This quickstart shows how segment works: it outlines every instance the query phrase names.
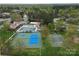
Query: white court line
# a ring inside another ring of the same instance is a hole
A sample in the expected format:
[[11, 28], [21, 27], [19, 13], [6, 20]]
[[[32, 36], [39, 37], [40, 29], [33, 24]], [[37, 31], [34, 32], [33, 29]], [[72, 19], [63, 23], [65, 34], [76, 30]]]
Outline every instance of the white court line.
[[15, 33], [10, 37], [9, 38], [9, 39], [5, 41], [5, 43], [4, 44], [8, 42], [16, 33]]

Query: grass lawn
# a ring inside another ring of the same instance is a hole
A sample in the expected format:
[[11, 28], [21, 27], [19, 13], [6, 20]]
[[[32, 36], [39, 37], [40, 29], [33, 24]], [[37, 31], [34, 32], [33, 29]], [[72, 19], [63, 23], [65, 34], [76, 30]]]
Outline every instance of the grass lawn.
[[[52, 47], [50, 43], [50, 38], [48, 37], [50, 35], [50, 33], [48, 34], [48, 36], [46, 36], [47, 38], [45, 39], [45, 38], [42, 38], [42, 42], [43, 42], [43, 47], [42, 47], [41, 53], [43, 56], [46, 56], [47, 55], [47, 56], [67, 56], [68, 55], [69, 56], [79, 55], [79, 45], [75, 44], [74, 43], [68, 42], [69, 40], [67, 39], [67, 37], [65, 37], [65, 32], [64, 33], [60, 33], [64, 37], [64, 42], [62, 47]], [[69, 38], [70, 36], [68, 36]], [[66, 42], [65, 40], [67, 40]], [[66, 44], [65, 46], [64, 44]], [[68, 43], [68, 44], [67, 44]], [[67, 46], [67, 47], [66, 46]], [[70, 47], [69, 47], [70, 46]]]
[[2, 30], [0, 32], [0, 41], [3, 43], [14, 33], [10, 31], [6, 31]]
[[1, 49], [1, 53], [3, 56], [3, 52], [6, 56], [5, 49], [6, 51], [9, 46], [9, 44], [8, 41], [5, 45], [4, 43], [8, 38], [9, 40], [9, 37], [14, 33], [10, 31], [0, 30], [0, 46], [2, 50]]
[[[60, 55], [60, 56], [67, 56], [68, 55], [68, 56], [71, 56], [71, 55], [74, 56], [74, 55], [79, 55], [79, 45], [73, 44], [73, 46], [71, 46], [72, 45], [72, 43], [66, 42], [70, 40], [64, 41], [64, 43], [66, 43], [66, 45], [63, 45], [63, 47], [52, 47], [50, 43], [50, 38], [48, 37], [51, 34], [45, 31], [44, 32], [41, 32], [42, 35], [42, 48], [34, 49], [33, 48], [30, 49], [30, 48], [26, 48], [26, 49], [24, 49], [20, 47], [18, 49], [12, 49], [13, 50], [9, 49], [9, 51], [5, 55], [20, 55], [20, 56], [39, 56], [42, 55], [42, 56], [59, 56]], [[10, 31], [4, 31], [4, 30], [2, 30], [0, 31], [0, 44], [3, 44], [14, 33]], [[10, 43], [8, 43], [9, 45], [6, 46], [9, 47]], [[46, 33], [48, 33], [47, 35]], [[43, 36], [45, 36], [43, 37]], [[45, 35], [44, 35], [45, 34]], [[46, 36], [45, 35], [46, 35]], [[64, 35], [63, 35], [64, 36]], [[66, 37], [65, 37], [66, 38]], [[66, 46], [67, 46], [67, 47]], [[70, 47], [69, 46], [70, 46]], [[4, 53], [5, 53], [5, 52]]]

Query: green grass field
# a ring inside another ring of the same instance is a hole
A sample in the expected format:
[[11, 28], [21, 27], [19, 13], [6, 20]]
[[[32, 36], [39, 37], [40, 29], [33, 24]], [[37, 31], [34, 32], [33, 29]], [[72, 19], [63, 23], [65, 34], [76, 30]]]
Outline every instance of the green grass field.
[[[49, 33], [46, 35], [48, 36], [44, 37], [43, 36], [45, 36], [44, 34], [45, 34], [48, 32], [43, 33], [45, 32], [42, 31], [41, 35], [42, 33], [42, 44], [42, 48], [37, 48], [39, 49], [33, 48], [35, 49], [31, 48], [32, 49], [28, 48], [24, 49], [21, 47], [16, 48], [16, 49], [10, 46], [11, 42], [10, 40], [9, 42], [5, 44], [3, 43], [14, 33], [10, 31], [6, 31], [2, 30], [0, 32], [0, 44], [4, 44], [3, 49], [2, 51], [2, 55], [16, 55], [20, 56], [18, 55], [23, 56], [41, 56], [39, 55], [44, 56], [67, 56], [68, 55], [69, 56], [74, 55], [72, 56], [77, 55], [79, 55], [79, 45], [78, 44], [74, 44], [70, 42], [67, 41], [69, 40], [65, 41], [64, 42], [63, 47], [52, 47], [50, 43], [50, 38], [49, 37], [50, 33]], [[66, 36], [64, 35], [63, 35], [64, 37]], [[8, 47], [8, 52], [7, 50]]]

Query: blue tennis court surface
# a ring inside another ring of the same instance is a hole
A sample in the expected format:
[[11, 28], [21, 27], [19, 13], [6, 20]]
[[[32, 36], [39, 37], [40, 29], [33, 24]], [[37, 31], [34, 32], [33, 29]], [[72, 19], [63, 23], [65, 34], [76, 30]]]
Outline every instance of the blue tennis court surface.
[[17, 33], [12, 43], [12, 46], [17, 47], [19, 46], [27, 48], [40, 48], [42, 45], [41, 37], [41, 33], [37, 32], [38, 33]]

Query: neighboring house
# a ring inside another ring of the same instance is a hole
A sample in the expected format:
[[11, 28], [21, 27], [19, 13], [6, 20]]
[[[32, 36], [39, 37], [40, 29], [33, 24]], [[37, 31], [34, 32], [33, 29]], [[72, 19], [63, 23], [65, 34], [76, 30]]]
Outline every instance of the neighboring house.
[[17, 22], [15, 21], [10, 24], [10, 29], [15, 29], [19, 27], [21, 25], [26, 24], [26, 22], [22, 21]]
[[36, 25], [26, 24], [28, 25], [24, 25], [17, 30], [16, 32], [37, 32], [37, 28]]
[[38, 32], [40, 29], [40, 22], [30, 22], [30, 24], [36, 25]]
[[11, 22], [11, 20], [10, 13], [4, 12], [5, 13], [1, 13], [0, 16], [0, 22], [6, 21]]
[[2, 13], [2, 18], [10, 18], [10, 13], [6, 12]]

